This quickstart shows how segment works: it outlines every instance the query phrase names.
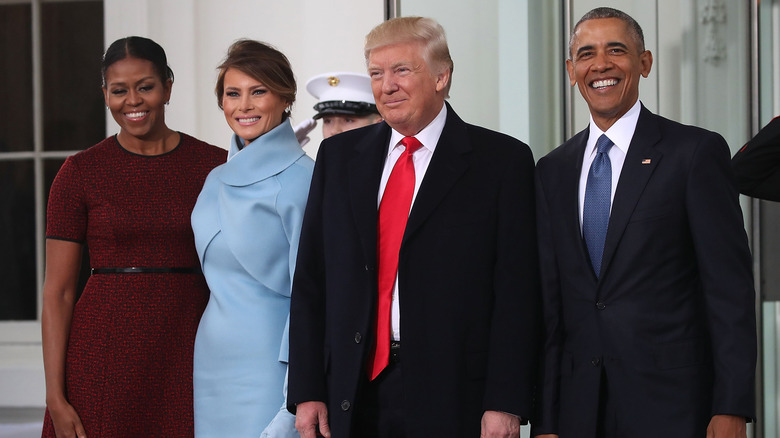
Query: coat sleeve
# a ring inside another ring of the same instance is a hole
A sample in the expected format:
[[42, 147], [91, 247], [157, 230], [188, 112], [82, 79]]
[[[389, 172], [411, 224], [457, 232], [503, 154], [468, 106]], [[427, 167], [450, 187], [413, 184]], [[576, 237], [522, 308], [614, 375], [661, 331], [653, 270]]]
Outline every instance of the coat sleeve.
[[325, 319], [325, 274], [322, 209], [325, 176], [326, 148], [320, 148], [315, 166], [305, 212], [303, 219], [293, 282], [290, 317], [290, 338], [288, 403], [287, 407], [290, 412], [295, 413], [295, 406], [306, 401], [326, 401], [324, 343]]
[[686, 206], [692, 235], [712, 345], [714, 376], [712, 415], [726, 414], [755, 418], [754, 395], [756, 358], [757, 352], [755, 306], [751, 256], [749, 250], [740, 207], [729, 160], [729, 149], [722, 137], [710, 132], [703, 135], [692, 158], [686, 191]]
[[538, 386], [536, 396], [535, 416], [533, 423], [533, 435], [558, 433], [558, 422], [562, 341], [560, 290], [559, 274], [554, 252], [553, 231], [550, 225], [547, 197], [541, 174], [537, 171], [536, 188], [538, 245], [541, 280], [543, 326], [541, 362], [539, 368]]
[[735, 154], [732, 160], [732, 165], [736, 178], [736, 182], [740, 192], [746, 195], [774, 201], [780, 201], [780, 116], [773, 120]]
[[522, 145], [502, 177], [498, 203], [497, 246], [494, 273], [494, 294], [493, 313], [490, 328], [490, 342], [484, 409], [502, 411], [520, 416], [524, 422], [532, 417], [532, 398], [537, 362], [539, 326], [539, 287], [534, 190], [534, 162], [529, 149]]

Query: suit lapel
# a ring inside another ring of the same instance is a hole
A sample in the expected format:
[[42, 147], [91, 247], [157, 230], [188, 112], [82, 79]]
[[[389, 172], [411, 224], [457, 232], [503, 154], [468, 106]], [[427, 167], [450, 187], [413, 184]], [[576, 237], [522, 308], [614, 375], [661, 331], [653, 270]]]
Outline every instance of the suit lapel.
[[467, 154], [472, 150], [469, 141], [467, 125], [458, 117], [449, 105], [447, 105], [447, 119], [444, 127], [410, 213], [405, 232], [403, 241], [408, 240], [421, 226], [444, 198], [468, 167]]
[[365, 260], [369, 262], [372, 268], [376, 267], [377, 217], [377, 196], [391, 131], [387, 123], [380, 123], [358, 142], [355, 146], [355, 153], [349, 164], [348, 189], [356, 226], [364, 250]]
[[585, 150], [590, 129], [586, 128], [571, 139], [567, 144], [565, 152], [566, 156], [564, 163], [572, 163], [572, 167], [561, 172], [561, 196], [565, 197], [560, 204], [566, 207], [564, 214], [566, 227], [565, 231], [573, 242], [579, 242], [577, 249], [578, 255], [583, 261], [583, 265], [587, 271], [587, 275], [595, 282], [596, 278], [591, 265], [586, 245], [582, 236], [579, 211], [579, 185]]
[[661, 159], [663, 154], [654, 147], [661, 140], [660, 129], [654, 115], [642, 107], [635, 131], [622, 169], [613, 202], [605, 244], [602, 265], [601, 278], [608, 274], [608, 270], [619, 243], [636, 205], [642, 194], [646, 185]]

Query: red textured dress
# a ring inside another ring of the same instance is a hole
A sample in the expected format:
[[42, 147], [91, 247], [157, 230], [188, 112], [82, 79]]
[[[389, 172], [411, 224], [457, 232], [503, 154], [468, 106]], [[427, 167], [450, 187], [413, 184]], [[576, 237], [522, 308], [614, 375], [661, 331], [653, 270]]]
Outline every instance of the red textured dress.
[[[65, 371], [67, 398], [77, 411], [89, 437], [193, 437], [192, 364], [194, 340], [199, 321], [208, 299], [207, 285], [201, 273], [111, 273], [92, 275], [75, 307], [66, 355]], [[135, 155], [122, 148], [114, 136], [66, 160], [53, 183], [48, 204], [47, 238], [86, 243], [93, 268], [149, 267], [199, 267], [190, 222], [190, 215], [204, 181], [211, 169], [225, 161], [226, 151], [181, 133], [181, 143], [167, 154], [154, 156]], [[55, 437], [53, 425], [47, 410], [42, 437]]]

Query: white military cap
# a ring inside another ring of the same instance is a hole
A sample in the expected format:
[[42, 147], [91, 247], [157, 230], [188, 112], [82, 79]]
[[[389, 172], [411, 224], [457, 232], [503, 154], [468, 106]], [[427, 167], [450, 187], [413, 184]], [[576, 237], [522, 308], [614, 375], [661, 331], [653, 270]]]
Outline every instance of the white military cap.
[[335, 114], [358, 115], [378, 114], [371, 88], [370, 79], [366, 74], [347, 72], [332, 72], [318, 75], [309, 79], [306, 85], [307, 91], [320, 101], [313, 106], [317, 113], [313, 119], [319, 119], [326, 115]]

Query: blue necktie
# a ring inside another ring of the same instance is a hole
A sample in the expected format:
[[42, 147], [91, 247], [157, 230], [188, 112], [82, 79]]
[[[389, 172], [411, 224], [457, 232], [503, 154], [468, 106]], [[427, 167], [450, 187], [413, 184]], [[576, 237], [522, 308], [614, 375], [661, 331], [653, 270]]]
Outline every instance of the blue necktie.
[[603, 133], [596, 142], [597, 154], [591, 165], [588, 175], [585, 194], [583, 213], [583, 233], [593, 269], [597, 277], [599, 277], [610, 212], [611, 200], [611, 185], [612, 173], [611, 164], [608, 154], [609, 150], [613, 145], [612, 141]]

